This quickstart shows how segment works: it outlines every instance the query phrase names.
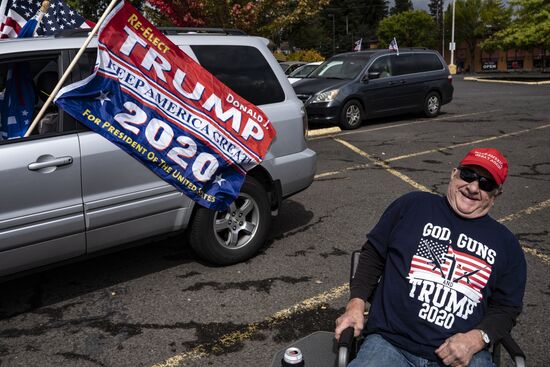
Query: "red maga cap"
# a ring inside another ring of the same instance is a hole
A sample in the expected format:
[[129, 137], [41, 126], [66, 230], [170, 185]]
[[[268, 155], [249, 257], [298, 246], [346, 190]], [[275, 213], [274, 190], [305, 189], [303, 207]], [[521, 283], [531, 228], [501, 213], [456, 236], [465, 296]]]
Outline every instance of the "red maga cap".
[[498, 185], [502, 185], [506, 179], [508, 171], [508, 163], [506, 159], [497, 149], [491, 148], [475, 148], [468, 152], [464, 159], [460, 162], [460, 166], [474, 165], [485, 168], [492, 176]]

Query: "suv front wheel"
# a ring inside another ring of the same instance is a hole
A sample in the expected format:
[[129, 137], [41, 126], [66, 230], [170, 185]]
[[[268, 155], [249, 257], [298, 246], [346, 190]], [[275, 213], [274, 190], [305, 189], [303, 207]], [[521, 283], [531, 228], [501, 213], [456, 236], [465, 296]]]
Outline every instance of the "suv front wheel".
[[247, 260], [254, 255], [264, 244], [271, 220], [271, 215], [267, 192], [259, 182], [252, 177], [248, 176], [245, 181], [237, 198], [226, 211], [215, 211], [198, 206], [189, 235], [190, 244], [195, 252], [205, 260], [220, 265], [228, 265]]
[[424, 106], [424, 112], [427, 117], [434, 117], [438, 115], [440, 111], [441, 105], [441, 100], [440, 95], [436, 92], [431, 92], [426, 96]]
[[340, 127], [345, 130], [349, 130], [354, 129], [360, 127], [363, 119], [363, 112], [361, 104], [355, 100], [351, 100], [346, 103], [342, 109], [340, 117]]

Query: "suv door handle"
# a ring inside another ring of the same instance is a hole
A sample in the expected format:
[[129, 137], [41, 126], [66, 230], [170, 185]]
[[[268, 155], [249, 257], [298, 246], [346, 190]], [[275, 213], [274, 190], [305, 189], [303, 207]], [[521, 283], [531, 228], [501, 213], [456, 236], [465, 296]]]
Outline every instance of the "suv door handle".
[[44, 168], [51, 167], [56, 167], [61, 166], [68, 165], [73, 163], [73, 157], [69, 156], [64, 156], [66, 157], [61, 157], [46, 161], [38, 162], [34, 162], [29, 164], [28, 167], [29, 170], [36, 171]]
[[407, 81], [403, 79], [398, 82], [401, 84], [405, 84], [406, 82]]

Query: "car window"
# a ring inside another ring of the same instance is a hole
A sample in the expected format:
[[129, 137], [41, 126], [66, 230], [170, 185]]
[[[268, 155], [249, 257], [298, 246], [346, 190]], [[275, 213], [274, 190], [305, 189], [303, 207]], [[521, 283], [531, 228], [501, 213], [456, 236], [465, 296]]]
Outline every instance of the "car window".
[[[259, 50], [253, 47], [247, 46], [196, 45], [191, 47], [201, 65], [205, 68], [242, 97], [254, 104], [259, 105], [281, 102], [286, 98], [279, 82], [267, 61]], [[222, 60], [231, 60], [231, 62], [219, 62]]]
[[314, 69], [318, 67], [318, 65], [304, 65], [291, 73], [290, 73], [289, 77], [299, 78], [303, 78], [309, 75]]
[[325, 78], [348, 79], [352, 79], [356, 78], [366, 65], [369, 57], [338, 57], [333, 59], [329, 59], [310, 74], [309, 77]]
[[398, 55], [390, 55], [392, 75], [396, 76], [401, 75], [411, 74], [416, 72], [415, 60], [412, 54], [402, 54]]
[[[44, 104], [57, 83], [59, 76], [59, 55], [13, 58], [0, 60], [0, 142], [21, 139]], [[59, 110], [55, 104], [51, 103], [43, 116], [33, 131], [31, 136], [41, 136], [62, 131], [62, 119], [59, 115]]]
[[421, 72], [439, 70], [443, 69], [443, 65], [437, 55], [432, 53], [419, 53], [414, 55], [416, 70], [417, 72]]
[[373, 72], [374, 73], [379, 73], [379, 78], [384, 78], [392, 76], [390, 58], [387, 56], [382, 56], [375, 60], [369, 69], [369, 73]]

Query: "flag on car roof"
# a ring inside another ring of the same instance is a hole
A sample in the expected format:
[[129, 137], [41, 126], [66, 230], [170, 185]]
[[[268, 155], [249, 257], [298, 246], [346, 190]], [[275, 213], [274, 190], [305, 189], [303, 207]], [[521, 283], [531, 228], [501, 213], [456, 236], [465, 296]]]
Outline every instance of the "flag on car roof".
[[85, 79], [64, 87], [54, 101], [59, 107], [142, 163], [153, 172], [203, 206], [217, 210], [226, 210], [238, 196], [248, 171], [262, 162], [276, 133], [266, 114], [260, 109], [237, 94], [211, 74], [164, 35], [128, 3], [121, 1], [108, 16], [99, 29], [97, 62], [94, 73]]
[[[2, 4], [0, 8], [0, 38], [16, 38], [18, 34], [28, 21], [30, 21], [38, 12], [43, 3], [38, 0], [2, 0]], [[95, 24], [84, 18], [62, 0], [50, 0], [49, 9], [45, 14], [40, 26], [36, 30], [37, 35], [53, 35], [64, 30], [80, 28], [90, 28]]]
[[362, 37], [361, 39], [357, 40], [354, 45], [353, 51], [361, 51], [362, 43]]
[[392, 51], [396, 51], [397, 53], [397, 55], [399, 55], [399, 51], [396, 39], [394, 36], [393, 38], [389, 45], [389, 50]]

